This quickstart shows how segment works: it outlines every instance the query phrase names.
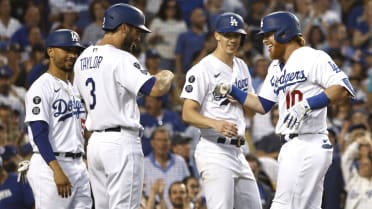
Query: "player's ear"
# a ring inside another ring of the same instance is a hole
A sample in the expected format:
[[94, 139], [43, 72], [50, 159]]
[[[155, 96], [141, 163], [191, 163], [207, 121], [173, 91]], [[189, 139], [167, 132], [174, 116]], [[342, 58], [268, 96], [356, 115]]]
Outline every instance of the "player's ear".
[[220, 40], [221, 33], [220, 35], [218, 32], [214, 32], [214, 36], [217, 42]]
[[49, 57], [54, 57], [54, 52], [53, 48], [49, 47], [47, 49], [47, 53]]

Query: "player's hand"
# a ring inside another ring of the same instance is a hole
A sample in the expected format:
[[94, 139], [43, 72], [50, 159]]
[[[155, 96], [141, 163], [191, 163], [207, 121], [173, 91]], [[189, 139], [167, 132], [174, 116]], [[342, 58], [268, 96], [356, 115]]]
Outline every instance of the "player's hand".
[[225, 136], [225, 137], [232, 138], [237, 136], [238, 134], [238, 129], [236, 124], [229, 122], [221, 120], [216, 120], [214, 126], [213, 126], [216, 131], [221, 134]]
[[231, 104], [236, 105], [240, 105], [240, 103], [230, 95], [227, 95], [227, 98]]
[[292, 107], [284, 118], [283, 125], [290, 129], [293, 133], [297, 133], [301, 126], [304, 120], [308, 115], [308, 114], [310, 111], [311, 110], [309, 104], [308, 104], [306, 99], [301, 102], [298, 103]]
[[72, 190], [72, 186], [69, 180], [58, 163], [57, 160], [53, 160], [49, 164], [53, 171], [53, 175], [55, 183], [57, 187], [58, 194], [62, 197], [65, 198], [69, 198], [67, 197], [71, 196]]
[[221, 96], [221, 97], [225, 96], [230, 93], [232, 88], [232, 84], [224, 83], [220, 83], [216, 85], [214, 91], [214, 95], [217, 96]]

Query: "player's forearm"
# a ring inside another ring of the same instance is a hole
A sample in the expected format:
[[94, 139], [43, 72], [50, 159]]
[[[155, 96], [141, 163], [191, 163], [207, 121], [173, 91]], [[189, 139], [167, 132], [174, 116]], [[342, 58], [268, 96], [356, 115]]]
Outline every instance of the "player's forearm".
[[167, 93], [169, 90], [171, 86], [174, 75], [171, 71], [167, 70], [163, 70], [161, 71], [155, 75], [156, 79], [156, 81], [150, 93], [150, 96], [161, 96]]
[[335, 86], [331, 86], [324, 90], [324, 92], [327, 96], [329, 100], [329, 102], [335, 104], [339, 104], [344, 103], [348, 99], [350, 95], [346, 89], [342, 86], [338, 85], [333, 85]]
[[196, 127], [201, 128], [213, 128], [212, 125], [213, 123], [214, 125], [214, 119], [209, 118], [202, 115], [197, 111], [196, 110], [184, 109], [182, 113], [182, 119], [187, 123], [191, 124]]

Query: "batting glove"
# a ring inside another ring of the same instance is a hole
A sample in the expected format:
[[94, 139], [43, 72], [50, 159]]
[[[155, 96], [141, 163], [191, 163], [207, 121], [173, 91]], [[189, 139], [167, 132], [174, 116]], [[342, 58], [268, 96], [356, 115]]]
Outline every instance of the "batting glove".
[[21, 161], [18, 165], [17, 173], [18, 172], [17, 182], [27, 183], [27, 180], [26, 175], [30, 165], [30, 161], [28, 160], [23, 160], [25, 161]]
[[293, 106], [289, 111], [285, 117], [283, 123], [286, 127], [293, 131], [292, 133], [297, 133], [302, 124], [304, 120], [308, 115], [308, 114], [311, 110], [309, 105], [306, 99]]
[[221, 84], [217, 84], [214, 90], [214, 94], [215, 96], [219, 96], [223, 97], [230, 93], [232, 88], [232, 84], [224, 83], [219, 83]]

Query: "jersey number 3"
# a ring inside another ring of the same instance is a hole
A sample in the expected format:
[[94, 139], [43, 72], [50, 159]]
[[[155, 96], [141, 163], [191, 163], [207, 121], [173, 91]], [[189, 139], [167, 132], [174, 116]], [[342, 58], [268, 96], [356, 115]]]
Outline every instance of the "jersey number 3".
[[89, 102], [89, 107], [90, 109], [94, 109], [96, 104], [95, 86], [95, 83], [93, 79], [92, 78], [88, 78], [85, 83], [86, 86], [89, 86], [90, 84], [91, 88], [90, 92], [91, 98], [91, 100]]
[[287, 91], [286, 94], [286, 109], [288, 109], [295, 105], [297, 103], [295, 102], [299, 102], [302, 101], [303, 97], [303, 93], [299, 90], [294, 90], [292, 91]]

